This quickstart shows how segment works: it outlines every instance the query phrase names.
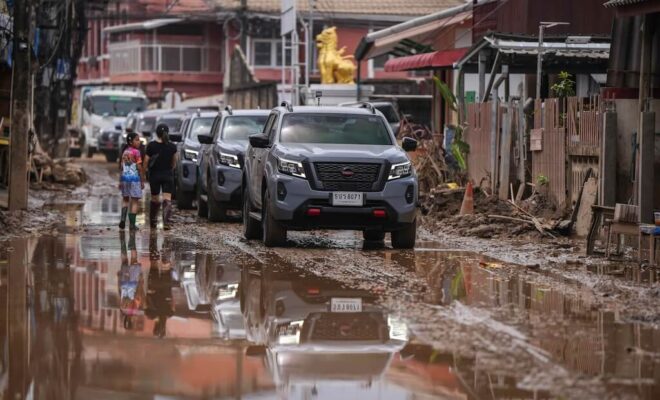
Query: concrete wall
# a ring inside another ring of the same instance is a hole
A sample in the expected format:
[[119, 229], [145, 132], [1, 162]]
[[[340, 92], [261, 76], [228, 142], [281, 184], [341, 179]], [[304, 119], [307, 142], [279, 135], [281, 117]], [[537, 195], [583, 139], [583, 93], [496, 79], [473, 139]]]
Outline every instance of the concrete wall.
[[[632, 196], [633, 192], [633, 185], [630, 180], [631, 175], [632, 157], [632, 138], [634, 133], [637, 132], [639, 122], [638, 101], [635, 99], [619, 99], [614, 101], [617, 115], [617, 203], [627, 203]], [[652, 104], [652, 109], [656, 112], [655, 127], [656, 136], [655, 139], [655, 184], [653, 189], [655, 194], [654, 208], [660, 209], [660, 100], [655, 99]]]

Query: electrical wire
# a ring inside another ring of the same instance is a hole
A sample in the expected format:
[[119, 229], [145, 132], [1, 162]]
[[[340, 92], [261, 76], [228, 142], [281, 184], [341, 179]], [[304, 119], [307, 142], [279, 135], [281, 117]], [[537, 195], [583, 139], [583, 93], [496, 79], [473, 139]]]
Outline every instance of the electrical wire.
[[47, 59], [47, 61], [39, 66], [39, 70], [42, 70], [52, 62], [59, 51], [59, 48], [62, 40], [67, 29], [68, 24], [67, 15], [71, 0], [66, 0], [65, 8], [63, 12], [64, 16], [64, 23], [63, 23], [59, 33], [59, 36], [51, 54]]

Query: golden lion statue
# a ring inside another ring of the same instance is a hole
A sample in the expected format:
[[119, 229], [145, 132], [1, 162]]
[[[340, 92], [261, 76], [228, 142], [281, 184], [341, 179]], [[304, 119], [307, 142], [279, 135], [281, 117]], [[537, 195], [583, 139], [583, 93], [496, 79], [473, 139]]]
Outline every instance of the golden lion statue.
[[354, 73], [356, 68], [351, 60], [354, 56], [344, 56], [345, 48], [337, 49], [337, 44], [338, 40], [335, 26], [323, 30], [320, 34], [316, 36], [317, 48], [319, 49], [318, 66], [321, 76], [321, 83], [326, 84], [331, 84], [335, 83], [344, 84], [354, 84]]

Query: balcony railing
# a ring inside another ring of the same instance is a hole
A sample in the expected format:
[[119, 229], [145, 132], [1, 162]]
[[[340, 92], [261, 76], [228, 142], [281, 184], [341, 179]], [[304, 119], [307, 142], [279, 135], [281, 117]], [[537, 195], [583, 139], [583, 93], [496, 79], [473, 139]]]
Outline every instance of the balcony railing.
[[143, 43], [137, 41], [114, 43], [109, 45], [110, 63], [110, 75], [145, 72], [174, 73], [213, 73], [222, 71], [222, 52], [220, 47], [196, 45], [167, 44], [163, 43], [156, 44]]

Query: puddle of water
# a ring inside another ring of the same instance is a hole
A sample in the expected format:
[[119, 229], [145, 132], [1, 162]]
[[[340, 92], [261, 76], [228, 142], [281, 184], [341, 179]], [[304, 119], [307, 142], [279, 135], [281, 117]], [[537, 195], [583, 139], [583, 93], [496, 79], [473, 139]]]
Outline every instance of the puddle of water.
[[[410, 341], [406, 325], [376, 305], [375, 295], [316, 277], [303, 277], [291, 270], [271, 268], [282, 260], [268, 257], [263, 264], [245, 256], [235, 260], [230, 255], [197, 253], [191, 246], [148, 231], [131, 234], [106, 229], [115, 222], [115, 208], [77, 208], [70, 205], [65, 208], [69, 229], [60, 235], [12, 240], [0, 246], [0, 361], [0, 394], [11, 399], [130, 398], [137, 396], [168, 398], [322, 398], [404, 399], [438, 397], [463, 398], [492, 391], [492, 378], [479, 378], [473, 360], [457, 360], [450, 354], [437, 354], [428, 347]], [[507, 393], [521, 393], [511, 381], [502, 386]]]
[[[653, 329], [647, 325], [621, 321], [617, 312], [600, 311], [599, 299], [594, 298], [591, 290], [575, 282], [564, 282], [559, 285], [555, 279], [544, 282], [543, 275], [535, 274], [534, 279], [522, 268], [519, 272], [497, 273], [502, 265], [495, 260], [473, 253], [459, 252], [436, 252], [427, 251], [408, 254], [385, 252], [385, 259], [408, 267], [426, 282], [426, 291], [421, 295], [424, 302], [446, 306], [459, 302], [471, 307], [495, 310], [512, 310], [510, 318], [503, 317], [503, 322], [520, 327], [528, 334], [530, 343], [548, 352], [554, 360], [570, 370], [591, 376], [604, 378], [610, 390], [627, 392], [645, 398], [660, 398], [660, 329]], [[631, 273], [631, 278], [641, 282], [655, 282], [653, 272], [635, 276]]]

